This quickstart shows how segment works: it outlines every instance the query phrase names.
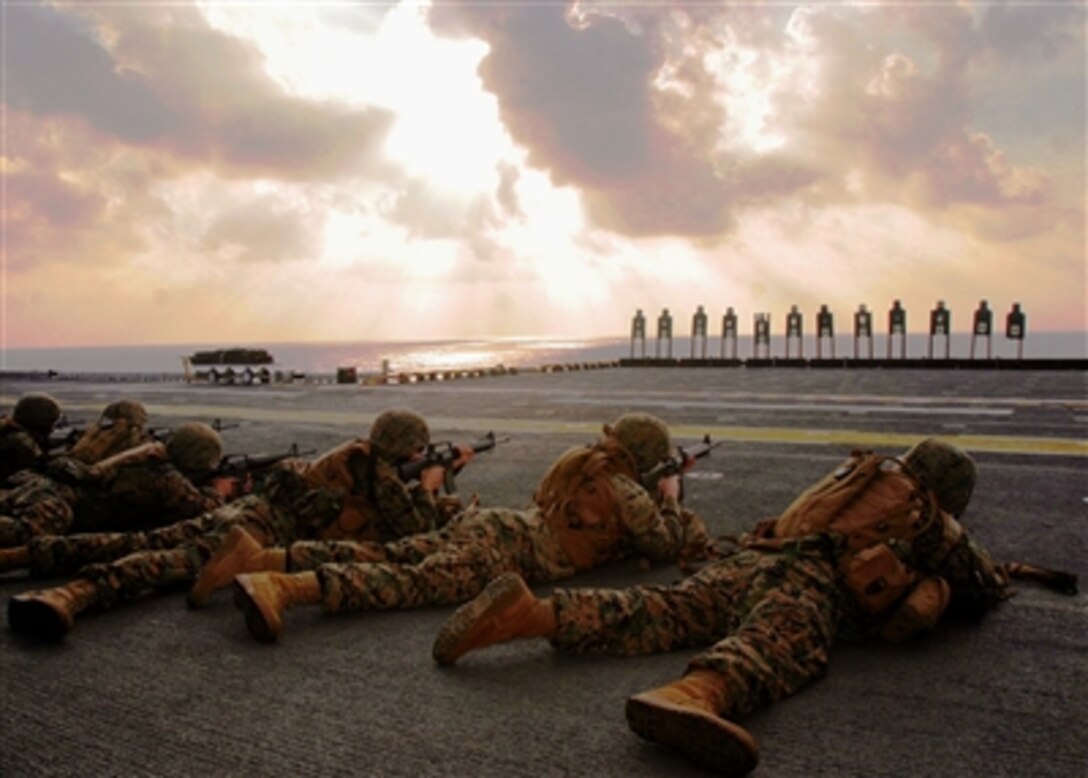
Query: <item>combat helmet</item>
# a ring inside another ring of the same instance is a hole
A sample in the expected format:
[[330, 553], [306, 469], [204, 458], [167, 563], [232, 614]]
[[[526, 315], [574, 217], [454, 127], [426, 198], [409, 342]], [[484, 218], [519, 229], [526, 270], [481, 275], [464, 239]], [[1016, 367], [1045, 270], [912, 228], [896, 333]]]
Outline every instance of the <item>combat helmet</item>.
[[610, 425], [605, 425], [605, 433], [615, 438], [634, 458], [639, 472], [646, 473], [670, 454], [671, 442], [668, 429], [664, 422], [652, 415], [643, 413], [627, 413], [620, 416]]
[[192, 473], [200, 473], [210, 471], [218, 465], [223, 455], [223, 447], [220, 435], [208, 425], [198, 422], [188, 422], [178, 426], [166, 443], [166, 451], [171, 461], [181, 470]]
[[135, 426], [142, 427], [147, 423], [149, 416], [147, 411], [143, 404], [137, 401], [125, 399], [111, 403], [101, 412], [101, 418], [115, 421], [124, 420]]
[[421, 415], [407, 408], [394, 408], [381, 412], [370, 427], [369, 440], [378, 454], [394, 462], [405, 461], [430, 442], [429, 427]]
[[916, 444], [903, 455], [902, 459], [908, 468], [925, 487], [933, 491], [941, 508], [956, 517], [960, 516], [966, 508], [972, 494], [977, 476], [976, 464], [965, 451], [949, 443], [931, 437]]
[[50, 432], [62, 414], [59, 405], [55, 399], [48, 394], [40, 393], [27, 393], [20, 397], [13, 410], [12, 417], [15, 422], [26, 429], [38, 433], [45, 434]]

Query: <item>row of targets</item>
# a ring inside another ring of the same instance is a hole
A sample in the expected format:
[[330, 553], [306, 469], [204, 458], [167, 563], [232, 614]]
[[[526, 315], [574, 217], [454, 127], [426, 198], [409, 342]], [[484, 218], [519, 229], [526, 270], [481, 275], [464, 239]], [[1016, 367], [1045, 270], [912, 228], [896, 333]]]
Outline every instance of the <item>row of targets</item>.
[[[900, 300], [894, 300], [888, 312], [886, 334], [887, 358], [906, 359], [907, 313]], [[934, 359], [934, 345], [943, 343], [945, 359], [951, 357], [952, 313], [942, 299], [929, 313], [929, 332], [927, 358]], [[873, 313], [862, 303], [853, 315], [854, 358], [873, 358], [874, 342]], [[992, 357], [993, 312], [985, 299], [974, 313], [970, 339], [970, 358], [975, 359], [977, 343], [981, 338], [985, 345], [987, 359]], [[792, 305], [785, 318], [785, 358], [804, 358], [804, 318], [797, 305]], [[827, 305], [822, 305], [815, 315], [816, 359], [823, 359], [825, 343], [829, 348], [828, 358], [835, 358], [835, 330], [834, 315]], [[752, 341], [754, 358], [770, 358], [772, 318], [770, 312], [756, 312], [753, 317]], [[691, 358], [706, 358], [709, 338], [708, 315], [700, 304], [691, 319]], [[721, 320], [721, 358], [738, 359], [738, 317], [733, 307], [728, 307]], [[654, 348], [654, 359], [671, 359], [673, 355], [673, 315], [665, 307], [657, 319], [657, 332]], [[1005, 337], [1017, 342], [1017, 356], [1022, 358], [1026, 327], [1026, 317], [1019, 303], [1014, 303], [1006, 316]], [[636, 357], [636, 344], [642, 359], [646, 358], [646, 315], [638, 308], [631, 325], [631, 358]]]

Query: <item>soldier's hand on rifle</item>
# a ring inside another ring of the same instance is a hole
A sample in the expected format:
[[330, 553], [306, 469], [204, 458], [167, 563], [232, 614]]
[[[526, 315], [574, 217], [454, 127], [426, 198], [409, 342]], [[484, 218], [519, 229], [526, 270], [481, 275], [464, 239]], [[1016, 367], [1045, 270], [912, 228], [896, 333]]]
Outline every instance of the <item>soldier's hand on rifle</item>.
[[658, 488], [659, 492], [663, 498], [671, 497], [678, 500], [680, 499], [681, 491], [681, 481], [679, 473], [674, 475], [666, 476], [658, 480]]
[[453, 447], [458, 451], [458, 456], [452, 465], [454, 473], [458, 472], [473, 459], [476, 453], [471, 446], [457, 445]]
[[439, 491], [443, 485], [445, 477], [445, 469], [440, 465], [436, 465], [425, 469], [420, 474], [419, 479], [421, 487], [426, 491], [434, 493]]
[[251, 485], [251, 478], [248, 473], [244, 479], [233, 476], [221, 476], [213, 478], [211, 482], [212, 489], [226, 500], [231, 500], [240, 497], [249, 492]]

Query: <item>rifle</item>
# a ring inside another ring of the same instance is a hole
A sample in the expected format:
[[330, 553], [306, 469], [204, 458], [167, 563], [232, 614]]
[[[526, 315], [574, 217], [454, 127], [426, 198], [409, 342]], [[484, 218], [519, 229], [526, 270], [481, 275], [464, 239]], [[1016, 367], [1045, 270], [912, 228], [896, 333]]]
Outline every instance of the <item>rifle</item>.
[[[59, 448], [66, 448], [79, 440], [89, 427], [89, 423], [71, 421], [63, 414], [55, 424], [47, 439], [47, 450], [51, 452]], [[112, 420], [103, 420], [99, 425], [106, 429], [113, 424]]]
[[[400, 464], [397, 469], [397, 475], [403, 482], [418, 481], [423, 471], [434, 466], [441, 466], [444, 470], [444, 489], [447, 494], [453, 494], [456, 490], [452, 465], [460, 457], [457, 449], [451, 441], [428, 445], [422, 458]], [[500, 443], [509, 442], [509, 437], [497, 438], [492, 430], [471, 444], [472, 452], [479, 453], [492, 450]]]
[[[665, 457], [655, 466], [639, 476], [643, 485], [651, 494], [656, 493], [657, 485], [661, 478], [683, 474], [685, 463], [689, 460], [697, 460], [706, 457], [715, 448], [721, 445], [723, 441], [711, 442], [710, 434], [706, 434], [700, 443], [687, 449], [678, 445], [676, 454]], [[681, 499], [683, 493], [681, 481]]]
[[286, 452], [254, 455], [244, 454], [229, 454], [223, 457], [215, 469], [210, 473], [209, 478], [225, 477], [244, 478], [249, 474], [267, 469], [286, 459], [304, 456], [315, 453], [316, 449], [300, 450], [297, 443], [293, 443]]
[[1068, 595], [1076, 595], [1078, 592], [1076, 575], [1072, 573], [1045, 568], [1027, 563], [1013, 562], [999, 564], [1011, 578], [1025, 580], [1032, 580], [1056, 592]]
[[[175, 428], [171, 427], [149, 427], [146, 431], [149, 436], [153, 439], [160, 442], [165, 442], [175, 433]], [[218, 433], [224, 430], [236, 428], [240, 426], [238, 423], [224, 423], [221, 419], [216, 418], [208, 425]]]

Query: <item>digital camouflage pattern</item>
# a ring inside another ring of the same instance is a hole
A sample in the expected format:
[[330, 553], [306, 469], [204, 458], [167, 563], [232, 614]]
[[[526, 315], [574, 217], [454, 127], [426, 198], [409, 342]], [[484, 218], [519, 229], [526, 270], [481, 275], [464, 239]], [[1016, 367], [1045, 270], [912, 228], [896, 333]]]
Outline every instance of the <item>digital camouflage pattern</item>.
[[[317, 537], [332, 540], [371, 540], [384, 542], [415, 533], [431, 531], [443, 522], [438, 500], [418, 483], [409, 486], [400, 480], [395, 467], [387, 460], [371, 454], [371, 442], [354, 439], [331, 450], [306, 466], [305, 477], [310, 488], [327, 490], [342, 495], [341, 511], [335, 522], [323, 528]], [[460, 504], [454, 499], [443, 499], [442, 512], [451, 510], [450, 504]]]
[[396, 408], [384, 411], [374, 420], [369, 433], [369, 439], [379, 454], [395, 463], [405, 461], [430, 442], [429, 427], [421, 415], [407, 408]]
[[628, 413], [620, 416], [610, 425], [606, 426], [606, 433], [612, 435], [635, 459], [639, 473], [647, 472], [669, 455], [671, 450], [671, 442], [667, 426], [659, 419], [649, 414], [639, 413]]
[[109, 404], [102, 412], [101, 418], [115, 421], [124, 420], [134, 425], [141, 427], [145, 426], [149, 419], [149, 415], [144, 405], [136, 400], [123, 399]]
[[45, 436], [36, 436], [10, 418], [6, 417], [0, 421], [0, 487], [12, 486], [12, 478], [15, 474], [33, 467], [40, 461], [45, 450]]
[[[232, 526], [241, 525], [265, 547], [287, 546], [299, 540], [319, 538], [332, 527], [342, 526], [341, 519], [349, 494], [329, 488], [312, 486], [308, 463], [301, 460], [285, 460], [272, 468], [256, 492], [194, 518], [144, 532], [106, 533], [33, 538], [28, 545], [32, 578], [75, 574], [96, 584], [95, 608], [105, 609], [154, 589], [194, 582], [202, 567], [223, 541]], [[375, 494], [377, 511], [415, 513], [416, 506], [391, 468], [374, 483], [364, 480], [351, 485], [361, 494]], [[406, 525], [417, 524], [427, 519], [415, 514], [395, 522]], [[340, 456], [349, 457], [354, 449], [340, 446]], [[361, 467], [356, 474], [361, 477], [369, 470]]]
[[[970, 582], [945, 581], [952, 586], [953, 602], [958, 607], [967, 591], [1002, 597], [1006, 582], [994, 569], [986, 554], [972, 544], [952, 515], [941, 509], [934, 492], [923, 489], [910, 468], [896, 460], [863, 452], [854, 452], [846, 463], [808, 489], [776, 519], [762, 523], [741, 540], [748, 546], [773, 547], [787, 539], [823, 533], [841, 540], [843, 548], [836, 561], [859, 605], [872, 614], [882, 614], [940, 567], [948, 567], [948, 574], [963, 577], [954, 561], [959, 556], [982, 567], [971, 567], [965, 577], [991, 582], [980, 590]], [[966, 455], [953, 447], [941, 445], [929, 448], [927, 456], [935, 451], [956, 473], [962, 473]], [[936, 623], [941, 613], [919, 614], [918, 624]], [[973, 610], [980, 612], [992, 606], [996, 598]], [[934, 606], [943, 609], [938, 600], [929, 599]]]
[[0, 501], [0, 543], [5, 547], [24, 544], [32, 537], [42, 535], [62, 535], [75, 532], [124, 531], [151, 528], [197, 515], [221, 505], [224, 499], [213, 491], [199, 489], [162, 455], [134, 450], [105, 462], [108, 466], [101, 469], [89, 468], [74, 460], [62, 458], [50, 462], [45, 473], [26, 477]]
[[[827, 665], [830, 647], [839, 634], [875, 634], [897, 614], [894, 609], [874, 615], [863, 613], [844, 581], [841, 564], [850, 543], [847, 537], [833, 532], [782, 540], [774, 546], [741, 548], [675, 585], [634, 587], [627, 589], [558, 590], [553, 594], [558, 626], [553, 642], [560, 649], [623, 655], [644, 654], [711, 644], [710, 648], [690, 661], [687, 669], [710, 669], [724, 677], [729, 693], [720, 714], [736, 719], [763, 705], [784, 698], [819, 676]], [[977, 617], [1008, 596], [1008, 577], [947, 513], [940, 511], [912, 540], [889, 542], [898, 557], [919, 575], [945, 581], [951, 591], [950, 613]]]
[[152, 528], [199, 515], [222, 504], [225, 499], [209, 487], [202, 488], [197, 486], [171, 462], [154, 460], [135, 462], [118, 468], [102, 478], [91, 481], [87, 488], [78, 491], [72, 532], [125, 531]]
[[588, 560], [592, 567], [631, 555], [657, 560], [677, 559], [689, 537], [682, 520], [697, 528], [703, 523], [691, 513], [681, 519], [674, 503], [660, 511], [647, 492], [624, 475], [610, 478], [614, 494], [622, 495], [601, 513], [615, 516], [624, 531], [595, 533], [590, 525], [581, 531], [593, 538], [588, 545], [592, 554], [576, 560], [569, 551], [581, 552], [586, 546], [569, 542], [576, 533], [561, 536], [538, 508], [519, 510], [500, 508], [472, 510], [460, 515], [440, 531], [411, 536], [390, 544], [365, 543], [361, 544], [293, 543], [288, 552], [288, 570], [315, 570], [321, 585], [324, 608], [329, 612], [394, 609], [464, 602], [479, 593], [492, 578], [504, 572], [516, 572], [532, 583], [555, 581], [575, 575]]
[[0, 419], [0, 488], [6, 488], [12, 485], [12, 477], [17, 473], [37, 465], [48, 451], [49, 434], [60, 417], [60, 407], [50, 395], [39, 393], [29, 393], [20, 397], [10, 415]]
[[38, 473], [29, 472], [20, 477], [19, 483], [0, 500], [0, 548], [7, 548], [26, 544], [27, 540], [35, 535], [64, 534], [71, 526], [74, 514], [73, 507], [76, 500], [76, 491], [74, 487]]
[[15, 422], [24, 428], [40, 435], [48, 435], [61, 416], [61, 409], [56, 400], [48, 394], [40, 393], [29, 393], [24, 395], [17, 401], [12, 413], [12, 417]]
[[[79, 570], [79, 577], [95, 582], [97, 590], [96, 606], [102, 610], [152, 590], [195, 581], [202, 567], [224, 540], [231, 527], [241, 525], [263, 545], [272, 546], [286, 544], [313, 531], [314, 527], [334, 520], [338, 509], [337, 501], [329, 496], [289, 487], [281, 494], [249, 495], [195, 519], [146, 533], [129, 533], [127, 542], [130, 547], [139, 544], [146, 546], [109, 562], [86, 565]], [[70, 555], [66, 564], [71, 565], [71, 549], [65, 549], [62, 538], [49, 549], [31, 547], [32, 564], [57, 564], [64, 552]], [[104, 537], [99, 548], [106, 547], [111, 539]], [[85, 553], [92, 553], [93, 543]], [[298, 495], [294, 500], [287, 495]]]
[[830, 648], [845, 614], [850, 611], [850, 601], [839, 583], [830, 543], [817, 539], [791, 543], [778, 551], [740, 550], [672, 586], [638, 586], [626, 589], [561, 589], [552, 594], [558, 626], [551, 643], [561, 650], [619, 655], [643, 655], [709, 645], [713, 647], [691, 660], [689, 669], [710, 669], [728, 678], [728, 707], [718, 713], [736, 719], [765, 704], [789, 696], [821, 673], [827, 666]]
[[166, 444], [166, 453], [175, 466], [188, 473], [199, 474], [213, 470], [221, 460], [223, 455], [223, 446], [221, 436], [208, 425], [198, 422], [188, 422], [179, 426], [170, 437]]
[[[573, 575], [574, 570], [563, 552], [534, 511], [490, 509], [463, 516], [436, 533], [408, 537], [390, 544], [361, 544], [360, 556], [371, 556], [381, 560], [344, 564], [322, 564], [315, 567], [321, 586], [324, 608], [329, 612], [396, 609], [462, 602], [478, 594], [492, 577], [508, 570], [520, 571], [530, 580], [555, 580]], [[305, 560], [316, 562], [324, 552], [320, 544], [296, 544], [289, 548], [289, 570], [310, 569]], [[346, 552], [341, 545], [329, 550], [333, 554]]]
[[[339, 502], [334, 496], [309, 490], [299, 473], [288, 466], [270, 475], [258, 491], [195, 517], [146, 531], [107, 533], [91, 533], [32, 538], [28, 545], [31, 559], [30, 572], [32, 577], [58, 576], [75, 572], [86, 564], [108, 562], [136, 552], [157, 552], [185, 548], [188, 559], [198, 561], [214, 551], [233, 525], [241, 524], [256, 537], [274, 543], [302, 535], [334, 517], [339, 509]], [[143, 569], [144, 560], [134, 560], [126, 569]], [[188, 564], [183, 564], [180, 571], [188, 570]], [[132, 575], [120, 575], [127, 580]]]
[[948, 583], [951, 590], [950, 614], [965, 618], [979, 618], [1010, 595], [1010, 582], [1005, 567], [996, 564], [988, 552], [976, 543], [952, 516], [941, 510], [937, 519], [908, 543], [897, 543], [894, 547], [896, 553], [908, 568], [915, 571], [921, 576], [938, 576]]
[[955, 517], [961, 516], [969, 503], [977, 478], [977, 466], [965, 451], [947, 442], [929, 438], [913, 446], [902, 458], [907, 467], [925, 487], [934, 492], [941, 507]]
[[88, 427], [75, 443], [68, 450], [64, 455], [88, 464], [96, 463], [143, 444], [152, 440], [144, 429], [149, 417], [142, 403], [130, 400], [122, 400], [110, 404], [103, 411], [98, 420]]

